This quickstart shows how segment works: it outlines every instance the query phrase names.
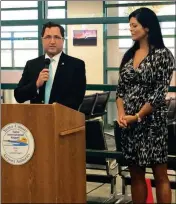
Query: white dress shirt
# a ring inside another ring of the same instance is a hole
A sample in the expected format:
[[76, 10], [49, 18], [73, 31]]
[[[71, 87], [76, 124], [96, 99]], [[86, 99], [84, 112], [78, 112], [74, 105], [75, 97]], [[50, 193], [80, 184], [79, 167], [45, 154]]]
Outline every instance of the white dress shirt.
[[45, 55], [45, 59], [48, 58], [51, 60], [53, 59], [53, 61], [51, 63], [52, 70], [51, 68], [52, 74], [52, 84], [53, 82], [57, 68], [60, 58], [60, 57], [62, 53], [61, 51], [60, 53], [59, 53], [52, 58], [50, 58], [46, 53]]

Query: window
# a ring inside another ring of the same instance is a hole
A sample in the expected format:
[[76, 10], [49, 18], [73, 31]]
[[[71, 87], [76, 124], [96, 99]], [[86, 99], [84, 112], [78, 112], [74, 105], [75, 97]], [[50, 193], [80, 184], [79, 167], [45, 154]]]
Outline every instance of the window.
[[119, 28], [118, 30], [119, 26], [118, 24], [107, 24], [107, 36], [117, 36], [118, 34], [118, 32]]
[[48, 1], [48, 7], [53, 6], [65, 6], [65, 1]]
[[172, 53], [175, 59], [176, 56], [175, 55], [175, 49], [173, 48], [168, 48]]
[[28, 20], [37, 19], [38, 17], [38, 11], [36, 10], [17, 10], [19, 11], [15, 10], [17, 11], [1, 11], [1, 20], [19, 20], [23, 19], [24, 20]]
[[15, 40], [14, 43], [14, 49], [18, 48], [22, 49], [20, 48], [27, 49], [33, 48], [38, 49], [38, 41], [36, 40]]
[[1, 43], [1, 49], [11, 49], [11, 41], [7, 40], [2, 40]]
[[108, 72], [107, 79], [108, 77], [108, 84], [113, 84], [117, 85], [119, 76], [119, 72], [115, 70], [116, 71], [112, 71]]
[[163, 38], [165, 45], [165, 46], [169, 48], [169, 47], [174, 48], [175, 44], [174, 45], [175, 41], [175, 38]]
[[29, 32], [33, 31], [38, 32], [38, 26], [31, 26], [25, 25], [27, 26], [2, 26], [1, 28], [1, 32], [6, 32], [4, 31], [9, 32], [14, 31], [15, 32], [20, 31], [21, 33], [21, 31], [25, 32], [29, 31]]
[[24, 67], [27, 61], [31, 59], [33, 59], [37, 57], [38, 57], [38, 50], [15, 50], [14, 53], [14, 60], [15, 58], [14, 66], [17, 67]]
[[3, 36], [3, 40], [1, 42], [2, 47], [1, 56], [1, 66], [4, 67], [24, 67], [26, 61], [30, 59], [35, 58], [38, 56], [38, 40], [35, 38], [38, 37], [38, 27], [36, 26], [2, 26], [1, 29], [1, 35]]
[[63, 7], [66, 7], [65, 1], [47, 1], [46, 4], [47, 2], [46, 18], [49, 19], [62, 19], [66, 17], [66, 8]]
[[1, 49], [1, 67], [12, 67], [12, 54], [11, 50], [6, 50], [8, 49], [4, 50]]
[[127, 48], [131, 47], [133, 43], [132, 39], [120, 39], [119, 42], [119, 48]]
[[[175, 15], [175, 8], [174, 3], [171, 5], [154, 5], [156, 6], [148, 5], [144, 7], [147, 7], [153, 10], [157, 15], [157, 16], [168, 15]], [[129, 16], [130, 13], [135, 10], [141, 7], [142, 6], [137, 6], [121, 7], [119, 6], [116, 13], [118, 12], [118, 15], [122, 17], [127, 16]], [[111, 13], [111, 17], [112, 16], [112, 12], [114, 8], [108, 8], [108, 13]], [[130, 2], [127, 3], [145, 3], [142, 1], [135, 2], [130, 1]], [[115, 17], [115, 13], [114, 11], [114, 15]], [[125, 2], [124, 0], [123, 5]], [[152, 5], [152, 2], [148, 2], [151, 3]], [[119, 3], [120, 5], [120, 2]]]
[[1, 9], [6, 8], [22, 8], [33, 7], [37, 7], [37, 1], [1, 1]]
[[11, 37], [11, 33], [7, 32], [1, 32], [1, 38], [10, 38]]
[[130, 23], [120, 23], [119, 26], [119, 36], [125, 36], [123, 35], [127, 36], [131, 36], [130, 30], [128, 29], [130, 29], [129, 24]]
[[48, 13], [47, 18], [49, 19], [53, 19], [58, 18], [56, 19], [61, 19], [65, 18], [65, 9], [48, 9]]
[[28, 31], [26, 32], [23, 31], [19, 32], [15, 32], [14, 35], [15, 38], [23, 38], [26, 37], [24, 38], [30, 37], [28, 38], [33, 37], [37, 37], [38, 39], [38, 32], [32, 31]]
[[164, 35], [175, 35], [175, 22], [160, 22], [160, 24], [163, 36]]

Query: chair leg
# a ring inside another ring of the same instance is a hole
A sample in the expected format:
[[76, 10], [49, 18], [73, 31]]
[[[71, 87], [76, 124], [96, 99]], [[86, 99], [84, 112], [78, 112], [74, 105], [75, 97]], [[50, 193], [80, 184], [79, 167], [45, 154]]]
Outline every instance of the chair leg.
[[124, 178], [122, 176], [122, 195], [125, 195], [126, 193], [126, 187]]
[[127, 195], [126, 187], [127, 189], [127, 187], [125, 183], [125, 177], [124, 179], [122, 175], [121, 177], [122, 181], [122, 193], [117, 194], [117, 202], [116, 200], [115, 204], [121, 204], [119, 203], [123, 204], [121, 203], [126, 204], [132, 203], [131, 195]]
[[113, 177], [111, 181], [111, 194], [115, 194], [116, 192], [116, 177]]

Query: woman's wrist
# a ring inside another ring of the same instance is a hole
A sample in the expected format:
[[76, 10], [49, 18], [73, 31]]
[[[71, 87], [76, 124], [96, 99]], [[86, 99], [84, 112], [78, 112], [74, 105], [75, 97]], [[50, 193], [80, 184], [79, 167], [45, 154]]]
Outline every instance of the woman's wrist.
[[141, 122], [142, 119], [141, 118], [139, 114], [140, 113], [136, 113], [135, 115], [136, 119], [137, 122]]

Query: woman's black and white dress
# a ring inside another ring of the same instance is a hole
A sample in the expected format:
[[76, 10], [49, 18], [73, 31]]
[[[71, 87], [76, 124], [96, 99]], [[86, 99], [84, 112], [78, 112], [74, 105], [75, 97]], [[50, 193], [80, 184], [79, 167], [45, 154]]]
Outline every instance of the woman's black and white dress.
[[162, 49], [153, 49], [151, 53], [142, 61], [137, 69], [133, 69], [133, 59], [129, 60], [122, 68], [121, 67], [119, 80], [117, 88], [117, 98], [119, 97], [123, 99], [124, 103], [124, 107], [126, 115], [135, 115], [142, 107], [146, 103], [150, 103], [154, 108], [152, 113], [144, 118], [143, 118], [141, 122], [137, 122], [130, 125], [126, 128], [122, 128], [122, 132], [121, 136], [122, 142], [122, 151], [126, 160], [129, 162], [129, 165], [134, 164], [145, 167], [150, 166], [154, 164], [161, 164], [167, 162], [168, 152], [168, 146], [167, 142], [168, 138], [167, 121], [167, 109], [165, 99], [169, 86], [173, 71], [175, 65], [173, 55], [166, 47]]

